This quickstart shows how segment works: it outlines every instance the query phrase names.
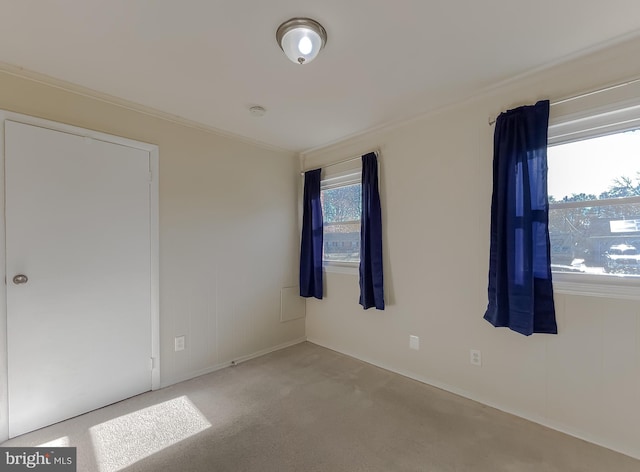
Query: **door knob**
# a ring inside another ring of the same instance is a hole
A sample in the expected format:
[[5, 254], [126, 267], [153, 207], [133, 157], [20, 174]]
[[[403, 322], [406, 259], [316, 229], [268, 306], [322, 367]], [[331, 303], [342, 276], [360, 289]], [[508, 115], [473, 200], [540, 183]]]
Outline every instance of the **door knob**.
[[26, 284], [28, 280], [28, 278], [26, 275], [20, 274], [13, 277], [13, 283], [17, 285], [24, 284]]

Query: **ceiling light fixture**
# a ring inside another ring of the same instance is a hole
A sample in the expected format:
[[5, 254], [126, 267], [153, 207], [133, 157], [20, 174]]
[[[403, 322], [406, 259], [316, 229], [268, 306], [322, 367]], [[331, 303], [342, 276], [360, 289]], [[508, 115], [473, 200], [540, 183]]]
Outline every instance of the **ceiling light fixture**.
[[310, 62], [315, 58], [326, 43], [327, 39], [327, 35], [326, 31], [317, 21], [307, 18], [293, 18], [279, 25], [276, 34], [276, 38], [279, 45], [285, 54], [291, 61], [302, 65]]

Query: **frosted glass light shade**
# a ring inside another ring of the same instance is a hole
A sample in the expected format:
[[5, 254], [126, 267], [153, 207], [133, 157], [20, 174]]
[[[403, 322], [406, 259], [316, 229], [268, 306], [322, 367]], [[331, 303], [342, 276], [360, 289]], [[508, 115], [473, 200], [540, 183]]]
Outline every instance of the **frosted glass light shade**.
[[292, 62], [300, 64], [305, 64], [312, 61], [315, 58], [326, 43], [327, 37], [325, 29], [317, 22], [308, 18], [295, 18], [282, 23], [277, 31], [276, 36], [278, 43], [285, 54]]

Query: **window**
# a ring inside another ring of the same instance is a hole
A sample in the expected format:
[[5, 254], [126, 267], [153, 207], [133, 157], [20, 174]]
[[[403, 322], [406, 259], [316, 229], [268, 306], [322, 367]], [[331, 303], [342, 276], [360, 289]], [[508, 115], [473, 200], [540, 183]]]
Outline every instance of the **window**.
[[621, 90], [615, 89], [616, 100], [606, 101], [612, 96], [610, 91], [598, 97], [589, 97], [582, 103], [563, 104], [553, 108], [549, 133], [548, 164], [549, 225], [551, 262], [556, 290], [562, 292], [630, 298], [639, 298], [638, 289], [640, 282], [640, 104], [629, 99], [636, 91], [628, 90], [626, 100], [620, 100]]
[[323, 238], [324, 242], [323, 249], [323, 261], [326, 266], [353, 266], [358, 264], [360, 259], [360, 242], [361, 194], [360, 172], [352, 173], [325, 178], [321, 184], [321, 199], [323, 215]]
[[637, 129], [550, 147], [548, 151], [548, 189], [550, 206], [549, 219], [552, 270], [558, 272], [572, 272], [626, 276], [637, 276], [640, 271], [640, 130]]

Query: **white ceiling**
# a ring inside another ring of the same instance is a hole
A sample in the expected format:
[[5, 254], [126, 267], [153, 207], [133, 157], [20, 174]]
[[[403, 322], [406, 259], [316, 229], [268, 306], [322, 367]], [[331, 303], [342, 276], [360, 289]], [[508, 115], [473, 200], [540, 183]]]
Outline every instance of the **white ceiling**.
[[[0, 61], [188, 119], [222, 131], [281, 148], [300, 151], [331, 143], [366, 130], [404, 120], [461, 100], [499, 82], [607, 42], [640, 33], [640, 1], [636, 0], [265, 0], [0, 0]], [[295, 16], [308, 16], [322, 23], [328, 34], [327, 46], [313, 63], [301, 67], [288, 61], [275, 42], [275, 31], [281, 22]], [[254, 104], [268, 109], [263, 118], [252, 117], [247, 109]]]

